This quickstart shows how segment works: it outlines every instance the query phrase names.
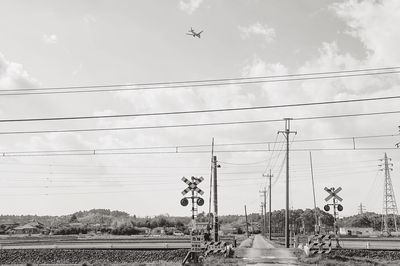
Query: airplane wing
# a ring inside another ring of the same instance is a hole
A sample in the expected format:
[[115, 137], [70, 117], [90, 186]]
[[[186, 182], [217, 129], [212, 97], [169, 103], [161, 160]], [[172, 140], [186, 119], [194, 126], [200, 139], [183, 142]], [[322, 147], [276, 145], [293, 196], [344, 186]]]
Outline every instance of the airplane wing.
[[197, 34], [199, 35], [204, 31], [201, 31]]
[[192, 36], [194, 35], [190, 33], [186, 33], [186, 35], [190, 35]]

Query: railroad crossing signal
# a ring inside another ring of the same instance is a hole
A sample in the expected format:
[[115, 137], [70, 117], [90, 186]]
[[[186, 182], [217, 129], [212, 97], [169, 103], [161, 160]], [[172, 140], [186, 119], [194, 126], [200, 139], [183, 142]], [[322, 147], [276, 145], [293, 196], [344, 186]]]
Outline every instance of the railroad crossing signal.
[[195, 192], [201, 195], [205, 194], [201, 189], [196, 186], [204, 180], [203, 176], [198, 178], [192, 176], [190, 181], [186, 178], [182, 176], [182, 181], [186, 183], [188, 187], [180, 193], [183, 195], [188, 194], [186, 193], [191, 192], [191, 196], [187, 197], [183, 197], [180, 202], [182, 206], [187, 206], [190, 198], [192, 205], [191, 212], [192, 210], [192, 221], [193, 227], [191, 233], [191, 248], [188, 252], [183, 261], [183, 265], [189, 260], [196, 263], [202, 260], [202, 256], [200, 256], [202, 249], [201, 244], [204, 238], [196, 228], [196, 222], [195, 218], [196, 206], [200, 206], [204, 205], [204, 199], [197, 195]]
[[196, 186], [204, 180], [204, 178], [203, 177], [197, 178], [191, 178], [195, 181], [192, 182], [187, 179], [188, 178], [183, 177], [182, 180], [184, 182], [189, 186], [184, 190], [182, 191], [182, 195], [184, 195], [191, 191], [194, 191], [200, 194], [201, 195], [205, 194], [204, 193], [201, 189]]
[[338, 215], [337, 211], [339, 211], [339, 212], [343, 210], [343, 206], [341, 204], [337, 204], [337, 200], [341, 202], [343, 200], [340, 196], [336, 195], [343, 189], [339, 186], [336, 190], [334, 187], [330, 188], [325, 187], [324, 190], [328, 192], [329, 196], [325, 198], [325, 201], [333, 200], [333, 204], [329, 204], [329, 203], [324, 206], [324, 210], [328, 212], [330, 209], [330, 205], [333, 205], [334, 229], [336, 241], [336, 248], [340, 248], [339, 240], [338, 235], [338, 228], [337, 223]]
[[343, 201], [343, 199], [339, 196], [336, 194], [342, 190], [342, 188], [340, 187], [335, 190], [334, 188], [330, 189], [326, 187], [323, 189], [328, 192], [330, 195], [324, 199], [326, 200], [324, 201], [328, 201], [333, 198], [340, 201]]

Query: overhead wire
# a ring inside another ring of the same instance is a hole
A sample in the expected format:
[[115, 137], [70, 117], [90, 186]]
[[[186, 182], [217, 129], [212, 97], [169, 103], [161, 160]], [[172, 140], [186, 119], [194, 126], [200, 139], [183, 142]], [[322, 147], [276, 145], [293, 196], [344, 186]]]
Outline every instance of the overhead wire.
[[351, 103], [371, 101], [387, 100], [396, 99], [400, 99], [400, 94], [395, 96], [374, 97], [368, 98], [351, 99], [343, 100], [325, 101], [304, 103], [284, 104], [277, 105], [257, 106], [246, 107], [224, 108], [215, 109], [193, 110], [181, 111], [159, 112], [144, 113], [124, 114], [103, 115], [71, 116], [58, 117], [26, 118], [4, 119], [0, 119], [0, 123], [25, 122], [53, 121], [77, 120], [100, 119], [120, 118], [131, 117], [159, 116], [192, 114], [205, 113], [225, 112], [269, 109], [296, 107], [312, 106], [321, 105], [336, 104]]
[[377, 68], [371, 69], [334, 71], [283, 75], [256, 77], [246, 77], [226, 79], [203, 80], [191, 81], [164, 82], [146, 83], [117, 84], [103, 85], [73, 86], [35, 88], [24, 88], [3, 90], [3, 93], [0, 92], [0, 96], [11, 96], [34, 95], [66, 94], [77, 93], [111, 92], [124, 91], [152, 90], [163, 89], [190, 88], [207, 87], [220, 86], [239, 85], [284, 82], [328, 79], [367, 76], [372, 76], [394, 74], [400, 73], [399, 69], [400, 67], [388, 67], [386, 68]]
[[[55, 153], [59, 154], [66, 153], [66, 156], [69, 152], [74, 154], [78, 153], [87, 153], [96, 155], [96, 153], [108, 151], [121, 151], [144, 150], [156, 150], [173, 149], [175, 153], [179, 153], [181, 149], [190, 148], [197, 148], [210, 147], [210, 144], [193, 144], [191, 145], [182, 145], [150, 146], [129, 147], [107, 148], [80, 149], [46, 150], [41, 150], [19, 151], [0, 151], [0, 158], [2, 154], [3, 156], [21, 154], [26, 154]], [[381, 134], [379, 135], [366, 135], [350, 137], [338, 137], [324, 138], [304, 139], [294, 140], [293, 143], [310, 142], [326, 141], [341, 140], [347, 140], [368, 139], [375, 138], [394, 137], [398, 137], [400, 134]], [[265, 141], [266, 142], [252, 142], [214, 144], [215, 147], [233, 146], [264, 145], [273, 143]], [[259, 164], [268, 160], [263, 160], [262, 161], [240, 164], [221, 161], [219, 162], [225, 164], [238, 165], [246, 165]], [[278, 143], [285, 143], [282, 141], [277, 141], [278, 134], [273, 145], [272, 149], [267, 151], [271, 151], [270, 157], [272, 160], [273, 153], [275, 150], [275, 145]], [[265, 168], [268, 169], [268, 166]]]
[[[181, 124], [159, 125], [148, 126], [126, 127], [119, 127], [97, 128], [75, 129], [68, 129], [46, 130], [38, 130], [16, 131], [0, 131], [0, 135], [32, 134], [55, 133], [62, 133], [85, 132], [114, 131], [127, 130], [137, 130], [154, 129], [177, 128], [196, 127], [211, 126], [234, 125], [254, 124], [261, 123], [282, 122], [282, 119], [265, 119], [263, 120], [250, 120], [242, 121], [220, 122], [197, 123], [187, 124]], [[305, 117], [295, 117], [291, 119], [294, 121], [314, 120], [321, 119], [346, 118], [351, 117], [355, 117], [370, 116], [379, 115], [396, 114], [400, 113], [400, 111], [383, 111], [379, 112], [357, 113], [350, 114], [328, 115]]]
[[[204, 151], [193, 150], [191, 151], [161, 151], [139, 152], [115, 152], [77, 153], [54, 153], [18, 154], [10, 154], [4, 153], [0, 154], [0, 158], [3, 157], [39, 157], [62, 156], [99, 156], [122, 155], [168, 155], [199, 154], [205, 154], [210, 152]], [[295, 149], [291, 149], [291, 152], [296, 152], [319, 151], [361, 151], [384, 150], [398, 150], [398, 148], [392, 147], [366, 147], [362, 148], [358, 147], [354, 148], [346, 148], [342, 147], [340, 148], [313, 148]], [[238, 149], [236, 150], [217, 150], [214, 152], [221, 153], [268, 153], [272, 151], [265, 149]]]

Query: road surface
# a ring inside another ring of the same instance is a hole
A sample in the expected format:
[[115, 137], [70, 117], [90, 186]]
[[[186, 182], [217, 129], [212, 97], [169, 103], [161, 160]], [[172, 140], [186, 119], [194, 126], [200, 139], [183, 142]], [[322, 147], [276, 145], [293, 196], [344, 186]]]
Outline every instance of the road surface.
[[237, 257], [242, 258], [246, 264], [247, 261], [248, 265], [293, 265], [298, 265], [297, 259], [288, 249], [284, 248], [275, 248], [270, 242], [260, 235], [256, 235], [254, 239], [253, 244], [251, 248], [243, 248], [237, 250]]

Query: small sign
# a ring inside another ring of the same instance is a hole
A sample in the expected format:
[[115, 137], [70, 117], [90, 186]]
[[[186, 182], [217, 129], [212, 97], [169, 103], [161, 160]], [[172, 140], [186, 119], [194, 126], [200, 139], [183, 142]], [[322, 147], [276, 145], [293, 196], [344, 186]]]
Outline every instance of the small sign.
[[191, 238], [191, 251], [194, 252], [201, 252], [202, 250], [201, 244], [203, 241], [204, 240], [202, 235], [192, 235]]
[[190, 191], [194, 191], [200, 194], [201, 195], [205, 194], [204, 193], [201, 189], [196, 186], [204, 180], [204, 178], [202, 177], [198, 178], [194, 178], [194, 181], [192, 182], [187, 179], [188, 178], [183, 177], [182, 180], [184, 182], [189, 186], [184, 190], [182, 191], [182, 195], [184, 195], [188, 193]]
[[335, 190], [334, 188], [330, 189], [326, 187], [323, 189], [328, 192], [330, 195], [324, 199], [326, 200], [324, 201], [328, 201], [333, 198], [339, 201], [340, 201], [344, 200], [339, 196], [336, 194], [338, 193], [343, 189], [340, 187]]

